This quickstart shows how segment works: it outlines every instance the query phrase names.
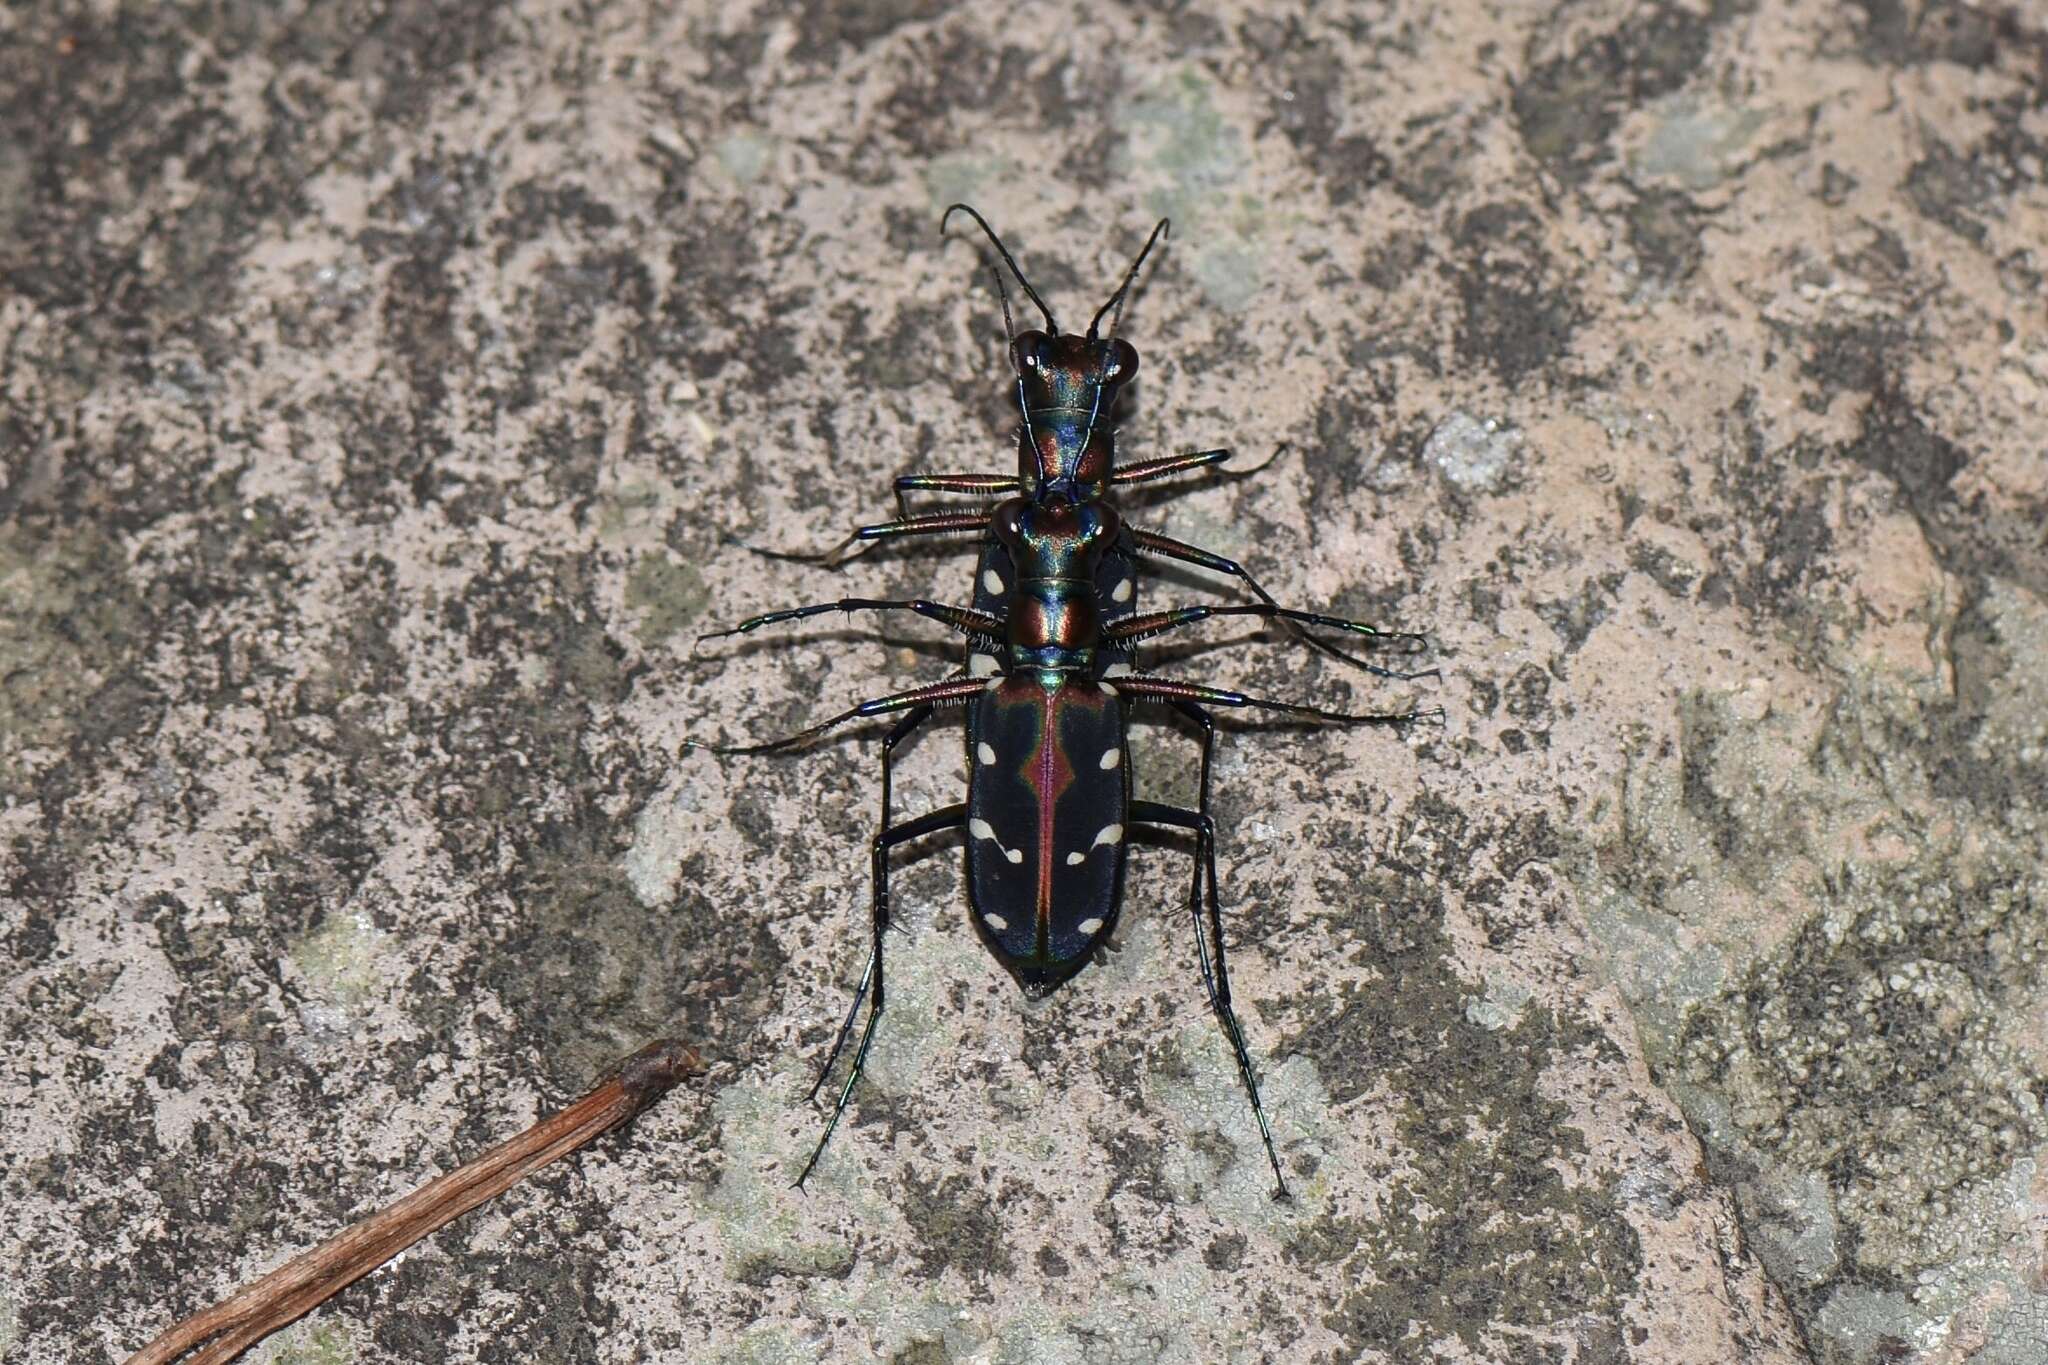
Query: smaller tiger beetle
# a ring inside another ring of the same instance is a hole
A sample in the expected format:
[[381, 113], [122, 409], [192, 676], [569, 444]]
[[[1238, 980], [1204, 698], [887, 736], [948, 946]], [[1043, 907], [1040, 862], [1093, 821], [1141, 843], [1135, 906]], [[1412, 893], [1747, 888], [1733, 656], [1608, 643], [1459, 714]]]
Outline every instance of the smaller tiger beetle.
[[[1319, 724], [1402, 726], [1442, 712], [1349, 713], [1137, 672], [1136, 643], [1212, 617], [1247, 616], [1287, 622], [1311, 645], [1382, 676], [1413, 680], [1437, 672], [1400, 673], [1361, 661], [1306, 631], [1321, 628], [1374, 644], [1421, 645], [1420, 636], [1278, 605], [1234, 560], [1125, 524], [1108, 489], [1224, 463], [1232, 452], [1214, 449], [1115, 468], [1115, 428], [1108, 423], [1120, 388], [1138, 369], [1137, 351], [1114, 333], [1140, 265], [1169, 227], [1163, 219], [1084, 334], [1064, 334], [999, 237], [973, 209], [955, 204], [978, 223], [1046, 322], [1044, 330], [1016, 331], [1001, 271], [996, 273], [1022, 414], [1017, 473], [910, 474], [897, 479], [898, 520], [864, 528], [823, 556], [776, 555], [837, 566], [859, 542], [927, 534], [974, 533], [983, 537], [972, 605], [852, 597], [757, 615], [705, 640], [838, 611], [907, 611], [947, 625], [967, 638], [966, 668], [943, 681], [868, 700], [783, 738], [752, 744], [684, 743], [722, 754], [759, 754], [793, 747], [856, 719], [899, 716], [882, 743], [881, 826], [870, 847], [873, 884], [869, 959], [850, 1008], [810, 1094], [814, 1101], [869, 1001], [855, 1056], [822, 1134], [796, 1182], [800, 1188], [815, 1169], [861, 1075], [884, 1004], [884, 936], [889, 924], [889, 854], [896, 846], [938, 831], [965, 828], [970, 915], [980, 940], [1029, 997], [1043, 997], [1074, 976], [1106, 946], [1121, 914], [1128, 837], [1136, 830], [1184, 830], [1195, 836], [1189, 904], [1206, 996], [1227, 1037], [1282, 1199], [1288, 1192], [1246, 1042], [1230, 998], [1210, 784], [1216, 731], [1208, 707], [1258, 709]], [[939, 706], [966, 707], [967, 801], [892, 824], [891, 780], [896, 751]], [[1198, 805], [1191, 810], [1135, 797], [1127, 737], [1131, 708], [1140, 701], [1162, 704], [1195, 726], [1202, 742]], [[1239, 577], [1261, 601], [1138, 613], [1134, 572], [1141, 553], [1178, 559]], [[902, 495], [919, 491], [1000, 497], [982, 512], [909, 515]]]

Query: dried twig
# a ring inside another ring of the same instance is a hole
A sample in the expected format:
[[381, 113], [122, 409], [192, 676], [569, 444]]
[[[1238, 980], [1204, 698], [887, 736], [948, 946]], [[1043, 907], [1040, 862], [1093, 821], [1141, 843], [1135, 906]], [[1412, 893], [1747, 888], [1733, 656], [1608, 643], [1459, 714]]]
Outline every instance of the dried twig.
[[293, 1321], [426, 1236], [540, 1168], [634, 1117], [702, 1064], [694, 1050], [666, 1038], [641, 1049], [583, 1098], [447, 1175], [441, 1176], [244, 1288], [222, 1302], [173, 1326], [129, 1359], [126, 1365], [164, 1365], [203, 1345], [187, 1365], [224, 1365], [263, 1337]]

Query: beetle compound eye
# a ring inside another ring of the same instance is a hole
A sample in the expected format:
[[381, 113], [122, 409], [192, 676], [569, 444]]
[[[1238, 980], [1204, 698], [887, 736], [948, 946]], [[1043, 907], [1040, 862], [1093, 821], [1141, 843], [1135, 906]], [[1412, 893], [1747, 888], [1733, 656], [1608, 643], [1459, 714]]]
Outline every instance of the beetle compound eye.
[[1034, 330], [1028, 330], [1017, 335], [1011, 345], [1011, 357], [1013, 368], [1021, 374], [1028, 370], [1038, 370], [1042, 364], [1042, 350], [1048, 339], [1045, 333]]
[[1139, 364], [1139, 358], [1135, 348], [1120, 339], [1114, 339], [1111, 343], [1107, 364], [1104, 373], [1105, 379], [1113, 379], [1120, 383], [1126, 383], [1136, 374]]

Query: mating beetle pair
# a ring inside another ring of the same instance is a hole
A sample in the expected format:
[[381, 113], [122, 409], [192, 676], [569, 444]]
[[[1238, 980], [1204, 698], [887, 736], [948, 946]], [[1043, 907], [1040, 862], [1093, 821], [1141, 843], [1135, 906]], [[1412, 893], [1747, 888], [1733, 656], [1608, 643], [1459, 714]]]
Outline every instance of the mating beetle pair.
[[[756, 616], [704, 640], [834, 611], [905, 610], [945, 623], [968, 637], [966, 668], [945, 681], [866, 701], [793, 735], [748, 745], [686, 744], [724, 754], [756, 754], [790, 747], [856, 718], [900, 714], [882, 745], [882, 821], [872, 845], [871, 953], [855, 998], [810, 1095], [816, 1098], [867, 1000], [871, 1002], [852, 1063], [825, 1129], [796, 1183], [811, 1175], [849, 1101], [883, 1010], [890, 849], [929, 833], [965, 827], [972, 924], [986, 947], [1031, 997], [1047, 995], [1085, 966], [1114, 931], [1122, 907], [1127, 835], [1144, 826], [1194, 832], [1190, 909], [1207, 997], [1229, 1041], [1274, 1173], [1278, 1198], [1288, 1193], [1244, 1038], [1231, 1002], [1219, 900], [1210, 781], [1215, 729], [1207, 707], [1256, 708], [1323, 723], [1400, 726], [1442, 713], [1346, 714], [1138, 672], [1134, 647], [1143, 639], [1214, 616], [1252, 616], [1286, 621], [1308, 644], [1383, 677], [1420, 678], [1360, 661], [1302, 629], [1316, 627], [1406, 648], [1420, 647], [1420, 636], [1280, 606], [1243, 567], [1228, 558], [1125, 523], [1109, 496], [1111, 489], [1224, 464], [1233, 452], [1219, 448], [1117, 466], [1113, 407], [1140, 363], [1135, 349], [1115, 335], [1126, 297], [1149, 251], [1169, 230], [1163, 219], [1084, 334], [1065, 333], [984, 218], [967, 205], [954, 204], [940, 222], [961, 211], [977, 223], [1046, 322], [1044, 330], [1016, 331], [1001, 270], [995, 271], [1021, 409], [1017, 473], [912, 474], [895, 480], [900, 512], [907, 493], [928, 492], [1000, 498], [982, 511], [909, 515], [865, 527], [822, 556], [774, 555], [837, 567], [869, 541], [926, 535], [971, 534], [982, 537], [971, 608], [928, 601], [849, 598]], [[941, 705], [966, 707], [967, 800], [901, 823], [892, 820], [889, 782], [896, 749]], [[1138, 702], [1162, 703], [1196, 726], [1202, 743], [1198, 804], [1193, 810], [1135, 798], [1127, 736], [1131, 708]], [[1258, 602], [1137, 612], [1136, 569], [1146, 555], [1182, 561], [1241, 579]]]

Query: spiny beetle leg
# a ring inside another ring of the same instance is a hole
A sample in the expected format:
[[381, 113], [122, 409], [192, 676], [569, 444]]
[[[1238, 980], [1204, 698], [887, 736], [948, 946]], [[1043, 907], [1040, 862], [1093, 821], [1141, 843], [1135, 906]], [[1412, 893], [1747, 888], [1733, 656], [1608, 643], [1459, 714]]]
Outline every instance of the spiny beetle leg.
[[[1215, 723], [1205, 710], [1188, 701], [1175, 699], [1166, 704], [1199, 727], [1202, 746], [1197, 813], [1208, 832], [1206, 855], [1200, 846], [1191, 866], [1190, 913], [1194, 920], [1199, 960], [1210, 1001], [1230, 1041], [1276, 1178], [1276, 1199], [1290, 1197], [1277, 1157], [1243, 1035], [1231, 1004], [1220, 915], [1220, 889], [1215, 864], [1210, 778], [1215, 742]], [[1212, 979], [1200, 907], [1202, 881], [1205, 865], [1211, 886], [1208, 904], [1216, 951], [1216, 973]]]
[[[1122, 486], [1150, 481], [1225, 463], [1236, 455], [1232, 448], [1219, 448], [1136, 462], [1117, 469], [1110, 480], [1113, 486]], [[1289, 445], [1283, 441], [1263, 462], [1251, 467], [1221, 471], [1229, 478], [1244, 478], [1263, 472], [1288, 451]]]
[[744, 745], [720, 745], [687, 738], [681, 746], [682, 750], [703, 749], [723, 755], [746, 755], [770, 752], [791, 747], [814, 738], [839, 725], [857, 719], [907, 710], [924, 705], [956, 704], [968, 700], [985, 686], [982, 679], [950, 679], [944, 682], [868, 700], [803, 730], [773, 740]]
[[990, 527], [991, 516], [985, 512], [952, 512], [919, 514], [858, 528], [854, 534], [856, 540], [871, 541], [921, 535], [982, 533]]
[[[1339, 630], [1377, 640], [1421, 641], [1422, 637], [1406, 632], [1391, 632], [1353, 620], [1259, 603], [1215, 606], [1203, 605], [1164, 610], [1132, 617], [1104, 630], [1104, 640], [1131, 643], [1215, 616], [1254, 616]], [[1380, 675], [1403, 681], [1442, 675], [1438, 668], [1408, 673], [1378, 668], [1371, 670]]]
[[733, 627], [700, 635], [697, 642], [747, 633], [766, 625], [798, 620], [832, 612], [907, 610], [943, 622], [971, 635], [1000, 635], [1003, 625], [1000, 619], [973, 610], [925, 600], [892, 600], [845, 598], [834, 601], [762, 614], [743, 621]]
[[847, 1078], [839, 1089], [832, 1112], [812, 1154], [794, 1183], [800, 1190], [815, 1169], [848, 1104], [852, 1090], [860, 1078], [885, 1002], [883, 946], [889, 918], [888, 893], [888, 853], [893, 846], [939, 831], [964, 825], [968, 808], [962, 803], [931, 813], [878, 834], [872, 844], [872, 939], [868, 973], [864, 976], [863, 987], [873, 986], [868, 1013]]
[[[1291, 1198], [1271, 1133], [1243, 1031], [1231, 1003], [1221, 919], [1216, 866], [1214, 821], [1206, 810], [1196, 811], [1144, 801], [1133, 801], [1130, 815], [1135, 822], [1194, 830], [1197, 840], [1194, 882], [1189, 907], [1198, 946], [1198, 959], [1208, 999], [1230, 1044], [1242, 1082], [1251, 1103], [1260, 1135], [1276, 1180], [1275, 1199]], [[1201, 888], [1205, 869], [1208, 883], [1206, 925]]]
[[823, 552], [790, 552], [759, 547], [734, 537], [728, 537], [729, 542], [766, 558], [838, 569], [874, 541], [919, 535], [978, 533], [987, 529], [990, 519], [986, 513], [934, 513], [899, 518], [888, 522], [862, 526], [838, 544]]
[[778, 550], [756, 545], [732, 535], [724, 536], [724, 542], [769, 560], [837, 569], [866, 547], [856, 532], [828, 550], [820, 552]]
[[1397, 713], [1347, 713], [1307, 705], [1257, 698], [1231, 690], [1144, 675], [1125, 675], [1104, 684], [1130, 696], [1171, 702], [1184, 701], [1234, 708], [1256, 708], [1323, 722], [1342, 725], [1400, 725], [1443, 720], [1444, 712], [1441, 707]]
[[1171, 709], [1184, 716], [1197, 726], [1201, 734], [1202, 750], [1200, 772], [1198, 809], [1209, 810], [1210, 775], [1215, 739], [1214, 719], [1192, 702], [1180, 699], [1174, 699], [1167, 702]]
[[[934, 707], [926, 705], [914, 709], [903, 717], [884, 739], [882, 746], [881, 834], [886, 836], [890, 831], [891, 783], [894, 750], [933, 713]], [[871, 953], [845, 1018], [807, 1096], [807, 1102], [814, 1102], [842, 1050], [869, 989], [875, 966], [875, 958]]]
[[[1210, 812], [1210, 778], [1215, 742], [1215, 723], [1208, 713], [1191, 702], [1183, 700], [1173, 700], [1166, 703], [1174, 710], [1194, 723], [1200, 732], [1202, 746], [1197, 811]], [[1190, 893], [1190, 907], [1198, 905], [1201, 888], [1202, 862], [1198, 857], [1192, 864], [1192, 881]]]
[[898, 476], [894, 482], [894, 491], [900, 519], [907, 519], [912, 515], [905, 499], [905, 493], [922, 491], [991, 497], [1011, 495], [1022, 492], [1022, 483], [1013, 474], [975, 473], [920, 473]]
[[[882, 746], [881, 818], [880, 833], [884, 837], [890, 833], [892, 775], [894, 752], [933, 713], [934, 707], [928, 705], [915, 708], [903, 717], [884, 739]], [[807, 1101], [814, 1101], [842, 1050], [868, 989], [875, 968], [872, 953], [846, 1017], [807, 1097]]]
[[[1237, 561], [1157, 533], [1132, 528], [1133, 541], [1140, 551], [1178, 560], [1240, 579], [1252, 593], [1268, 606], [1279, 607], [1277, 600]], [[1399, 679], [1415, 676], [1430, 676], [1435, 670], [1415, 675], [1405, 675], [1377, 666], [1333, 646], [1292, 621], [1287, 621], [1289, 630], [1313, 648], [1375, 675]], [[1420, 634], [1402, 633], [1383, 633], [1383, 638], [1408, 642], [1407, 652], [1414, 652], [1423, 647], [1424, 641]]]
[[871, 949], [861, 978], [857, 986], [845, 1017], [806, 1097], [806, 1103], [814, 1103], [844, 1047], [869, 991], [876, 965], [876, 955]]

